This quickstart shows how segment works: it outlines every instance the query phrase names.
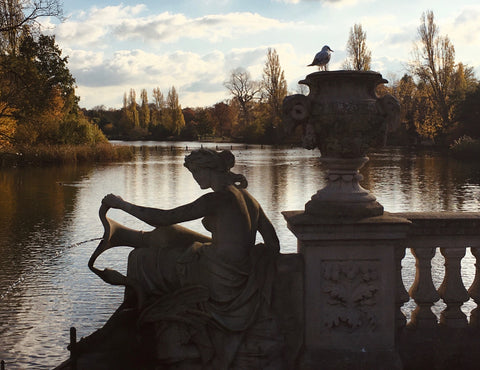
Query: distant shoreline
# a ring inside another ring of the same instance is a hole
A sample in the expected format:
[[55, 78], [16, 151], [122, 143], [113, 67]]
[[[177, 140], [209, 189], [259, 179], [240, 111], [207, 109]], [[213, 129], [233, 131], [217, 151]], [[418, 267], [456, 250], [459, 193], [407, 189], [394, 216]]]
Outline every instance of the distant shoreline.
[[87, 144], [79, 145], [48, 145], [26, 146], [4, 150], [0, 150], [0, 167], [30, 166], [41, 165], [58, 165], [88, 163], [107, 162], [130, 160], [134, 154], [129, 146], [116, 146], [109, 143], [101, 143], [92, 145]]

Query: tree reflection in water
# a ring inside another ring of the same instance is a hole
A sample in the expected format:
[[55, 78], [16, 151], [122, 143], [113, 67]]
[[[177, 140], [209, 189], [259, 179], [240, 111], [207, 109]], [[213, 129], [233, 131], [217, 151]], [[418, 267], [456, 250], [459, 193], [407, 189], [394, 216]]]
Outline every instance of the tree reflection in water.
[[[102, 236], [102, 227], [97, 214], [101, 199], [108, 193], [119, 194], [135, 203], [164, 208], [169, 208], [192, 201], [203, 193], [183, 166], [184, 156], [192, 149], [201, 147], [196, 143], [163, 143], [151, 143], [144, 147], [137, 146], [136, 157], [132, 162], [84, 167], [59, 167], [2, 169], [0, 176], [0, 298], [0, 359], [22, 368], [50, 369], [69, 356], [66, 347], [69, 340], [68, 328], [76, 325], [79, 337], [87, 335], [100, 327], [118, 306], [123, 296], [123, 290], [108, 286], [94, 276], [87, 268], [88, 259], [97, 242], [78, 243]], [[362, 186], [372, 191], [387, 212], [412, 211], [478, 211], [480, 203], [480, 165], [461, 163], [432, 152], [417, 153], [398, 149], [385, 149], [369, 155], [370, 160], [361, 171], [364, 177]], [[295, 252], [296, 241], [293, 235], [286, 227], [281, 211], [303, 209], [305, 204], [316, 191], [324, 186], [324, 173], [317, 159], [320, 152], [296, 148], [279, 148], [231, 144], [236, 160], [235, 172], [242, 173], [249, 179], [249, 190], [260, 203], [277, 230], [283, 252]], [[124, 272], [129, 248], [121, 248], [98, 260], [99, 267], [111, 267]], [[150, 228], [125, 214], [112, 212], [111, 217], [133, 228]], [[188, 222], [187, 226], [197, 231], [204, 231], [200, 222]], [[218, 144], [219, 148], [230, 148], [230, 144]], [[203, 144], [204, 147], [215, 148], [216, 144]], [[411, 272], [406, 271], [406, 278], [412, 279]], [[441, 269], [443, 260], [435, 263]]]

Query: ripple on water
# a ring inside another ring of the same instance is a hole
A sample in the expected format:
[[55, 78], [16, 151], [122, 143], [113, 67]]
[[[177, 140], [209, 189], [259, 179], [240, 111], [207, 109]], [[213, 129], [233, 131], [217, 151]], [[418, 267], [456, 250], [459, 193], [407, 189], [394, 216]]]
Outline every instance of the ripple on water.
[[[87, 261], [99, 241], [76, 244], [82, 241], [100, 237], [103, 230], [98, 218], [98, 208], [104, 195], [111, 192], [138, 203], [163, 208], [171, 208], [191, 201], [203, 194], [183, 166], [183, 158], [187, 153], [185, 146], [200, 147], [191, 143], [178, 143], [175, 150], [170, 149], [171, 144], [162, 147], [158, 142], [153, 149], [141, 149], [133, 162], [85, 167], [46, 169], [5, 171], [0, 179], [0, 189], [11, 191], [11, 197], [3, 199], [0, 209], [0, 358], [7, 362], [6, 369], [50, 369], [68, 357], [69, 327], [75, 325], [79, 337], [87, 335], [102, 326], [123, 300], [122, 288], [108, 286], [88, 270]], [[396, 149], [389, 149], [370, 155], [371, 160], [362, 171], [364, 178], [361, 185], [371, 190], [388, 211], [479, 211], [480, 173], [478, 168], [460, 165], [432, 154], [421, 155]], [[295, 252], [297, 240], [287, 228], [281, 211], [304, 209], [304, 205], [317, 190], [324, 186], [324, 169], [318, 161], [318, 151], [251, 146], [234, 145], [233, 151], [236, 156], [235, 171], [245, 174], [249, 182], [249, 190], [258, 200], [276, 228], [284, 252]], [[106, 252], [97, 262], [101, 268], [110, 267], [124, 272], [129, 248]], [[408, 250], [402, 273], [407, 289], [412, 285], [415, 273], [415, 260]], [[473, 257], [469, 252], [462, 262], [463, 279], [468, 287], [473, 280]], [[149, 229], [145, 225], [119, 212], [111, 212], [111, 217], [131, 227]], [[443, 258], [438, 252], [433, 267], [436, 287], [440, 285], [443, 272]], [[416, 305], [412, 300], [402, 308], [408, 315]], [[204, 231], [199, 221], [187, 224], [197, 231]], [[473, 307], [472, 301], [462, 307], [467, 313]], [[441, 302], [435, 305], [437, 315], [443, 307]]]

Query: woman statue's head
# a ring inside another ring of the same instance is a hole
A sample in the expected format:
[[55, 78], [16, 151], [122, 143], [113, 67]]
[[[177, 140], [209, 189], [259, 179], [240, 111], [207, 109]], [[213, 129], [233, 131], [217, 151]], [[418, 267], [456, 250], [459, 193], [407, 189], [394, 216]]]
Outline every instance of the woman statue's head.
[[214, 150], [201, 148], [203, 149], [195, 150], [185, 157], [184, 166], [190, 170], [195, 178], [195, 174], [203, 170], [208, 170], [219, 178], [223, 178], [224, 185], [228, 185], [233, 184], [239, 188], [247, 188], [248, 183], [244, 175], [232, 173], [230, 170], [235, 164], [235, 156], [228, 150], [218, 152]]

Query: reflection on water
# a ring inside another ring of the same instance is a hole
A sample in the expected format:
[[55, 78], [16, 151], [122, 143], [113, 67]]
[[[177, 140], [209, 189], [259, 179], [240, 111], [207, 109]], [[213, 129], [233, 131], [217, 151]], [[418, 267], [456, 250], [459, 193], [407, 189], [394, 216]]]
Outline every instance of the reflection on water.
[[450, 158], [444, 158], [435, 153], [424, 153], [417, 155], [413, 152], [406, 152], [402, 150], [384, 150], [369, 156], [371, 160], [369, 161], [362, 172], [365, 178], [363, 185], [374, 193], [387, 210], [392, 212], [411, 211], [478, 211], [480, 192], [479, 188], [480, 180], [480, 163], [463, 163]]
[[[132, 202], [162, 208], [169, 208], [192, 201], [205, 192], [200, 190], [183, 163], [187, 150], [200, 145], [192, 143], [176, 143], [173, 149], [170, 144], [149, 143], [146, 147], [137, 147], [135, 160], [124, 163], [86, 167], [30, 168], [1, 169], [0, 178], [0, 359], [6, 360], [8, 369], [24, 368], [49, 369], [67, 357], [68, 327], [76, 325], [79, 336], [86, 336], [105, 322], [122, 300], [122, 288], [108, 286], [90, 272], [87, 267], [88, 259], [98, 241], [80, 242], [97, 238], [103, 233], [97, 213], [102, 197], [111, 191]], [[362, 171], [364, 177], [363, 186], [373, 191], [387, 211], [479, 211], [480, 183], [480, 165], [460, 163], [431, 153], [416, 154], [402, 150], [390, 149], [370, 155], [371, 159]], [[249, 191], [258, 199], [275, 226], [280, 238], [283, 252], [295, 252], [296, 240], [286, 227], [281, 211], [302, 209], [311, 196], [324, 185], [324, 173], [318, 161], [318, 152], [296, 149], [232, 145], [237, 162], [234, 171], [243, 173], [249, 181]], [[113, 267], [124, 272], [128, 248], [106, 252], [98, 261], [100, 267]], [[109, 216], [134, 228], [150, 229], [137, 220], [114, 209]], [[473, 263], [471, 255], [463, 261], [464, 279], [468, 287], [473, 279]], [[404, 278], [408, 286], [413, 280], [414, 269], [411, 254], [405, 258]], [[435, 285], [440, 285], [443, 272], [441, 256], [435, 256]], [[186, 225], [198, 231], [204, 232], [200, 221], [192, 221]], [[219, 147], [230, 148], [230, 144]]]

